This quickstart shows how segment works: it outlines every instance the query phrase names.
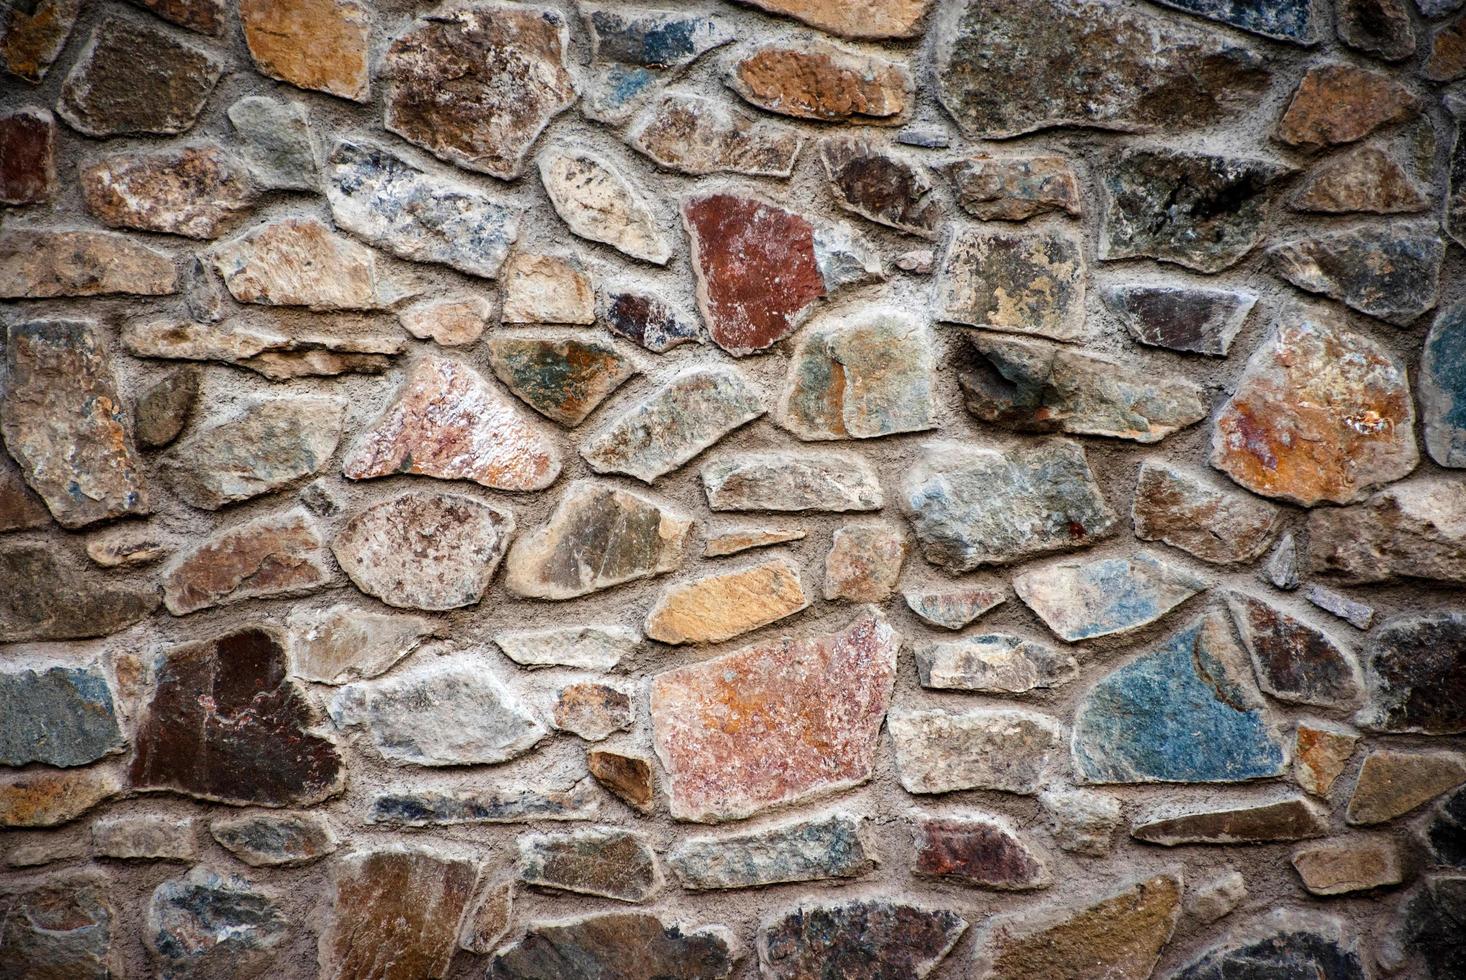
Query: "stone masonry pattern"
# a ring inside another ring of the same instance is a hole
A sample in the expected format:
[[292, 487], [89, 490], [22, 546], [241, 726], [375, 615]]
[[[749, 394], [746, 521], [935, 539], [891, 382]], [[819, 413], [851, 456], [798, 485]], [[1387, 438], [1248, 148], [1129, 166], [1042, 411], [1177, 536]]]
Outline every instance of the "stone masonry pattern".
[[1439, 0], [0, 0], [0, 979], [18, 980], [1466, 980], [1466, 2]]

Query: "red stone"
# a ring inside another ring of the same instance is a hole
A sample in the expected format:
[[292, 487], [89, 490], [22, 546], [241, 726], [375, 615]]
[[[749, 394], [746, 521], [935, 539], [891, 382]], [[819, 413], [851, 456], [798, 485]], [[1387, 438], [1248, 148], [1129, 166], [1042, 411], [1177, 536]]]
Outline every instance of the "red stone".
[[999, 890], [1026, 890], [1047, 887], [1052, 880], [1042, 859], [999, 819], [987, 817], [966, 818], [927, 818], [919, 821], [916, 832], [916, 854], [914, 869], [918, 875], [949, 879], [957, 883]]
[[39, 203], [50, 199], [54, 192], [56, 179], [54, 158], [56, 127], [53, 115], [47, 110], [27, 107], [0, 115], [0, 203], [14, 205]]

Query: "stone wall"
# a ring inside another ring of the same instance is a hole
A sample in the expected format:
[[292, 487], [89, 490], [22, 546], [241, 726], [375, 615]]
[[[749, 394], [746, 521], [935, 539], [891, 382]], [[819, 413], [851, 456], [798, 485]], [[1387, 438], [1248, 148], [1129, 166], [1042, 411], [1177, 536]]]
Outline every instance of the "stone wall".
[[1466, 311], [1459, 286], [1466, 213], [1451, 83], [1466, 74], [1462, 0], [780, 0], [437, 5], [411, 0], [12, 0], [1, 8], [0, 297], [5, 298], [0, 482], [0, 977], [707, 978], [1463, 978], [1466, 962]]

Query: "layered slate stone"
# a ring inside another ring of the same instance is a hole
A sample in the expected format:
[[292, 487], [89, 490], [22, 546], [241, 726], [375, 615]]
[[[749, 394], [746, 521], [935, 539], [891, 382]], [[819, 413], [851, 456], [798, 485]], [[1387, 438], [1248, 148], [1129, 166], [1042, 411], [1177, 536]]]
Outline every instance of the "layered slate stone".
[[175, 493], [190, 505], [211, 510], [278, 490], [323, 468], [335, 451], [340, 436], [345, 403], [336, 399], [302, 397], [292, 399], [246, 400], [234, 414], [198, 430], [163, 457], [160, 463]]
[[1156, 621], [1205, 588], [1206, 583], [1186, 570], [1141, 553], [1132, 558], [1108, 558], [1085, 562], [1064, 562], [1036, 569], [1017, 576], [1013, 582], [1016, 593], [1058, 636], [1071, 643], [1094, 638], [1130, 632]]
[[1399, 884], [1404, 879], [1398, 849], [1393, 843], [1377, 838], [1349, 838], [1338, 842], [1312, 845], [1294, 852], [1291, 861], [1305, 888], [1313, 895], [1330, 896], [1367, 891]]
[[1303, 593], [1305, 599], [1317, 607], [1345, 621], [1361, 631], [1369, 629], [1373, 624], [1376, 613], [1375, 607], [1351, 598], [1339, 592], [1315, 583], [1308, 586]]
[[0, 434], [30, 488], [44, 500], [53, 517], [66, 528], [77, 529], [105, 520], [151, 513], [152, 505], [142, 463], [132, 438], [130, 411], [119, 394], [106, 347], [97, 324], [87, 321], [37, 321], [11, 324], [6, 331], [6, 383], [0, 397]]
[[1291, 206], [1296, 210], [1314, 213], [1335, 214], [1357, 213], [1390, 214], [1419, 212], [1426, 209], [1429, 203], [1425, 188], [1412, 177], [1394, 155], [1379, 146], [1371, 144], [1355, 148], [1325, 162], [1314, 170], [1291, 198]]
[[1387, 75], [1345, 64], [1331, 64], [1310, 69], [1301, 80], [1277, 126], [1275, 137], [1289, 146], [1311, 151], [1356, 141], [1383, 127], [1401, 122], [1416, 114], [1420, 106], [1418, 98], [1403, 84]]
[[923, 167], [915, 161], [863, 140], [833, 138], [822, 141], [820, 153], [826, 176], [837, 203], [843, 208], [877, 223], [910, 233], [930, 238], [936, 235], [942, 212], [932, 192], [933, 186]]
[[667, 857], [683, 888], [695, 891], [751, 888], [783, 883], [860, 878], [875, 867], [878, 860], [863, 838], [864, 820], [841, 812], [825, 816], [788, 822], [746, 834], [716, 837], [695, 837], [682, 840]]
[[935, 403], [934, 398], [935, 357], [928, 329], [908, 314], [889, 308], [824, 320], [805, 329], [792, 359], [779, 410], [780, 423], [803, 440], [869, 438], [934, 428]]
[[[780, 639], [655, 676], [650, 689], [654, 747], [668, 775], [671, 813], [674, 819], [713, 822], [743, 818], [765, 810], [846, 789], [871, 778], [880, 726], [890, 702], [900, 638], [877, 611], [864, 613], [839, 632]], [[724, 721], [737, 716], [736, 726]]]
[[891, 523], [847, 524], [833, 531], [830, 551], [825, 556], [823, 596], [828, 600], [841, 600], [860, 603], [882, 603], [893, 594], [910, 547], [906, 534], [899, 526]]
[[518, 880], [535, 887], [556, 891], [590, 895], [634, 903], [645, 901], [657, 892], [662, 884], [661, 870], [654, 853], [640, 834], [615, 828], [598, 828], [549, 834], [527, 834], [518, 838]]
[[1017, 695], [1035, 690], [1058, 687], [1071, 681], [1077, 675], [1077, 662], [1073, 656], [1043, 644], [1010, 634], [982, 634], [917, 646], [914, 652], [919, 683], [926, 688]]
[[169, 295], [178, 291], [178, 275], [171, 257], [116, 233], [32, 228], [20, 228], [0, 232], [0, 299], [41, 299], [57, 297], [88, 297], [118, 294], [145, 296]]
[[1132, 518], [1137, 539], [1161, 541], [1211, 563], [1226, 564], [1250, 562], [1263, 555], [1282, 526], [1282, 509], [1231, 489], [1222, 489], [1198, 472], [1153, 458], [1142, 462], [1132, 505]]
[[844, 286], [881, 279], [880, 261], [844, 227], [819, 225], [804, 216], [753, 197], [722, 191], [692, 196], [682, 202], [682, 219], [691, 241], [698, 302], [711, 339], [729, 353], [739, 357], [767, 348], [791, 334], [814, 303]]
[[967, 213], [982, 220], [1024, 221], [1039, 214], [1059, 213], [1077, 217], [1081, 212], [1079, 184], [1072, 167], [1065, 158], [1053, 156], [1015, 157], [993, 157], [981, 155], [955, 161], [944, 168], [952, 182], [957, 203]]
[[[1087, 783], [1135, 783], [1158, 782], [1199, 783], [1239, 782], [1282, 775], [1287, 765], [1284, 744], [1272, 727], [1241, 650], [1237, 646], [1223, 617], [1215, 611], [1192, 623], [1155, 649], [1108, 674], [1092, 688], [1077, 708], [1074, 725], [1073, 756], [1078, 778]], [[1206, 739], [1197, 740], [1196, 732], [1207, 732]]]
[[24, 107], [0, 114], [0, 204], [19, 205], [41, 203], [52, 198], [56, 188], [55, 149], [57, 128], [54, 117], [46, 109]]
[[591, 749], [586, 752], [586, 765], [588, 771], [598, 784], [624, 803], [641, 813], [650, 813], [655, 798], [654, 779], [650, 761], [642, 756], [601, 749]]
[[317, 155], [306, 110], [302, 103], [259, 96], [248, 96], [232, 103], [227, 113], [254, 182], [264, 188], [287, 190], [315, 190], [318, 178]]
[[1432, 227], [1406, 225], [1394, 227], [1360, 229], [1324, 234], [1274, 245], [1267, 253], [1281, 276], [1298, 288], [1334, 299], [1355, 310], [1404, 327], [1436, 305], [1445, 243]]
[[1229, 592], [1227, 603], [1240, 636], [1251, 656], [1259, 684], [1268, 694], [1288, 702], [1335, 707], [1352, 705], [1360, 698], [1361, 690], [1358, 667], [1353, 657], [1321, 630], [1289, 615], [1261, 600], [1240, 592]]
[[355, 851], [338, 859], [332, 866], [329, 921], [318, 942], [319, 980], [344, 980], [369, 976], [378, 980], [407, 980], [445, 976], [456, 948], [459, 922], [472, 896], [479, 869], [474, 862], [423, 846], [399, 846]]
[[560, 689], [556, 695], [552, 713], [552, 723], [557, 730], [567, 731], [587, 741], [600, 741], [619, 731], [631, 730], [635, 720], [634, 695], [617, 686], [593, 682], [581, 682], [567, 685]]
[[595, 322], [595, 288], [591, 278], [575, 260], [555, 255], [516, 252], [506, 264], [500, 314], [503, 323], [529, 323], [590, 324]]
[[1260, 35], [1308, 47], [1316, 42], [1318, 33], [1314, 20], [1314, 8], [1310, 0], [1282, 0], [1278, 2], [1231, 2], [1227, 0], [1156, 0], [1156, 2]]
[[344, 141], [338, 142], [326, 162], [326, 194], [335, 224], [365, 241], [407, 260], [443, 264], [472, 275], [495, 278], [518, 234], [518, 215], [465, 183], [428, 174], [375, 144]]
[[1315, 796], [1326, 797], [1337, 779], [1342, 773], [1355, 752], [1359, 739], [1357, 735], [1319, 724], [1299, 722], [1295, 731], [1293, 776], [1301, 788]]
[[487, 346], [489, 362], [496, 376], [524, 403], [542, 415], [569, 427], [577, 426], [612, 393], [639, 371], [636, 364], [605, 342], [517, 336], [493, 336]]
[[1311, 912], [1278, 910], [1232, 934], [1221, 944], [1209, 950], [1176, 974], [1177, 980], [1224, 980], [1240, 972], [1315, 977], [1319, 980], [1365, 980], [1369, 975], [1356, 935], [1351, 938], [1340, 919]]
[[664, 265], [671, 257], [671, 246], [660, 230], [660, 223], [644, 195], [609, 161], [586, 150], [551, 148], [541, 153], [537, 161], [541, 181], [554, 209], [574, 234], [587, 240], [604, 243], [629, 256], [657, 265]]
[[495, 490], [527, 491], [543, 489], [553, 483], [561, 468], [560, 449], [510, 400], [462, 361], [430, 354], [413, 363], [393, 400], [346, 453], [342, 471], [349, 479], [362, 480], [405, 472], [444, 480], [465, 479]]
[[1329, 820], [1326, 808], [1298, 794], [1280, 797], [1177, 805], [1163, 804], [1137, 815], [1130, 835], [1140, 841], [1168, 847], [1201, 844], [1260, 844], [1322, 837], [1329, 833]]
[[1074, 980], [1102, 976], [1110, 980], [1144, 980], [1151, 976], [1162, 949], [1170, 938], [1181, 911], [1182, 881], [1176, 874], [1162, 874], [1137, 882], [1090, 903], [1056, 909], [1039, 915], [1020, 913], [999, 919], [990, 929], [977, 955], [977, 963], [987, 980], [1024, 980], [1037, 976]]
[[581, 455], [596, 473], [624, 473], [649, 484], [678, 468], [738, 428], [765, 413], [759, 392], [735, 368], [729, 367], [695, 368], [677, 375], [638, 404], [610, 422], [581, 446]]
[[73, 872], [17, 887], [0, 897], [0, 971], [9, 976], [28, 978], [65, 978], [69, 980], [106, 980], [117, 975], [120, 957], [112, 952], [116, 914], [107, 896], [110, 881], [99, 874]]
[[341, 791], [346, 769], [333, 742], [312, 731], [317, 719], [310, 703], [289, 678], [284, 647], [275, 635], [260, 628], [246, 628], [211, 639], [169, 648], [158, 654], [152, 664], [153, 685], [132, 740], [135, 748], [129, 774], [132, 787], [142, 790], [164, 790], [232, 805], [311, 805]]
[[1466, 468], [1466, 305], [1457, 305], [1439, 313], [1425, 340], [1417, 383], [1427, 451], [1435, 462], [1444, 467]]
[[1084, 547], [1113, 533], [1116, 519], [1092, 474], [1082, 448], [1073, 442], [1054, 440], [1034, 445], [1005, 449], [940, 442], [926, 446], [902, 483], [901, 505], [916, 534], [925, 560], [954, 573], [968, 572], [985, 565], [1004, 564], [1034, 556]]
[[162, 572], [165, 606], [176, 616], [251, 599], [272, 598], [306, 595], [323, 587], [333, 579], [318, 525], [303, 508], [268, 514], [231, 526], [208, 537], [192, 549], [177, 556]]
[[1085, 262], [1080, 240], [1068, 231], [1017, 232], [991, 231], [968, 228], [954, 233], [942, 258], [936, 292], [939, 319], [1000, 331], [1029, 334], [1064, 341], [1080, 340], [1084, 333]]
[[53, 667], [43, 670], [29, 669], [0, 671], [0, 765], [19, 766], [37, 762], [52, 766], [80, 766], [121, 750], [123, 740], [110, 687], [101, 667]]
[[1107, 288], [1102, 294], [1107, 304], [1136, 339], [1145, 344], [1178, 351], [1225, 357], [1256, 303], [1257, 295], [1247, 292], [1199, 287], [1158, 285], [1126, 285]]
[[960, 364], [957, 376], [967, 411], [979, 420], [1022, 432], [1060, 432], [1111, 437], [1151, 444], [1206, 417], [1207, 407], [1201, 387], [1181, 377], [1160, 375], [1153, 369], [1126, 367], [1116, 360], [1040, 342], [1006, 339], [970, 332], [965, 337], [967, 358]]
[[770, 177], [789, 177], [804, 140], [792, 128], [759, 120], [729, 107], [725, 102], [689, 93], [668, 93], [642, 110], [625, 133], [628, 144], [663, 168], [695, 176], [723, 173]]
[[318, 813], [282, 813], [256, 812], [231, 816], [217, 817], [210, 822], [209, 829], [214, 840], [239, 860], [252, 867], [300, 867], [316, 862], [337, 850], [337, 838], [326, 818]]
[[516, 530], [513, 513], [464, 495], [440, 493], [410, 493], [374, 504], [349, 519], [330, 545], [337, 561], [358, 588], [394, 607], [439, 611], [473, 605], [481, 600]]
[[189, 366], [172, 371], [145, 389], [135, 401], [135, 433], [138, 444], [145, 448], [158, 448], [169, 445], [179, 436], [189, 420], [197, 400], [201, 372]]
[[728, 86], [751, 104], [768, 111], [797, 118], [831, 122], [896, 124], [903, 120], [914, 95], [914, 81], [902, 66], [883, 58], [855, 53], [823, 40], [810, 39], [792, 42], [772, 42], [761, 45], [731, 65], [727, 79]]
[[1336, 13], [1336, 31], [1341, 41], [1348, 46], [1386, 60], [1397, 61], [1408, 57], [1414, 53], [1416, 46], [1414, 26], [1405, 0], [1341, 0]]
[[428, 766], [491, 764], [519, 757], [548, 735], [546, 727], [531, 715], [525, 703], [480, 664], [467, 656], [438, 657], [387, 678], [345, 685], [337, 694], [329, 708], [332, 721], [340, 729], [359, 729], [368, 737], [376, 751], [389, 762]]
[[249, 53], [257, 69], [264, 74], [304, 89], [316, 90], [358, 102], [369, 101], [370, 7], [355, 0], [240, 0], [239, 15]]
[[118, 632], [146, 618], [160, 605], [156, 585], [113, 581], [114, 577], [81, 567], [64, 556], [54, 542], [18, 543], [0, 546], [0, 643], [91, 638]]
[[292, 674], [314, 682], [338, 685], [356, 679], [373, 677], [385, 672], [415, 649], [433, 629], [433, 624], [423, 617], [379, 613], [346, 604], [338, 604], [320, 609], [297, 609], [288, 617]]
[[710, 575], [670, 587], [663, 592], [647, 616], [644, 632], [651, 639], [670, 644], [709, 643], [722, 642], [788, 617], [808, 607], [810, 601], [802, 583], [798, 567], [788, 560], [782, 558], [735, 571]]
[[1123, 152], [1107, 165], [1103, 181], [1107, 197], [1099, 249], [1100, 258], [1114, 260], [1144, 256], [1213, 274], [1237, 263], [1263, 239], [1270, 184], [1289, 169], [1270, 161], [1167, 150], [1134, 149]]
[[992, 790], [1022, 795], [1036, 795], [1060, 766], [1066, 733], [1064, 726], [1048, 715], [1016, 709], [978, 709], [956, 712], [933, 709], [895, 709], [889, 714], [888, 723], [901, 785], [910, 794], [932, 794], [974, 789]]
[[85, 814], [103, 802], [123, 793], [124, 785], [116, 770], [102, 765], [84, 769], [58, 771], [40, 769], [30, 770], [0, 780], [0, 828], [34, 828], [51, 827], [67, 823]]
[[1267, 86], [1268, 74], [1261, 56], [1251, 48], [1196, 25], [1108, 0], [1098, 3], [1081, 0], [970, 0], [953, 6], [938, 30], [935, 63], [938, 98], [966, 135], [1001, 139], [1055, 126], [1082, 126], [1130, 132], [1200, 126], [1222, 119], [1257, 96]]
[[1410, 812], [1445, 792], [1466, 783], [1466, 757], [1459, 753], [1376, 749], [1365, 758], [1349, 800], [1345, 818], [1351, 824], [1359, 825], [1383, 823]]
[[632, 581], [664, 574], [680, 567], [684, 559], [686, 538], [694, 522], [679, 509], [649, 496], [595, 481], [578, 481], [570, 485], [545, 526], [517, 538], [508, 556], [505, 586], [518, 596], [556, 600], [570, 599]]
[[960, 588], [910, 588], [903, 591], [903, 598], [908, 608], [927, 624], [951, 630], [960, 630], [1005, 601], [1007, 596], [1002, 590], [977, 586]]
[[1466, 733], [1466, 613], [1403, 616], [1385, 623], [1373, 634], [1364, 655], [1369, 703], [1359, 722], [1367, 728], [1387, 732], [1445, 735]]
[[584, 625], [500, 632], [494, 636], [494, 642], [504, 654], [516, 663], [530, 668], [549, 666], [564, 666], [603, 671], [613, 670], [623, 658], [636, 650], [640, 643], [640, 637], [635, 631], [625, 627], [609, 625]]
[[372, 799], [366, 822], [397, 827], [425, 827], [476, 824], [523, 823], [533, 820], [577, 821], [596, 819], [603, 797], [587, 776], [573, 783], [554, 785], [505, 784], [493, 789], [412, 790], [378, 793]]
[[351, 316], [302, 318], [298, 312], [277, 311], [263, 316], [269, 328], [246, 325], [255, 318], [232, 319], [220, 324], [177, 319], [133, 320], [121, 330], [122, 341], [129, 353], [146, 358], [221, 362], [251, 370], [273, 381], [347, 373], [380, 374], [392, 365], [391, 357], [402, 351], [407, 344], [400, 331], [382, 331], [371, 318]]
[[1112, 852], [1114, 832], [1121, 822], [1122, 816], [1120, 801], [1114, 797], [1089, 790], [1075, 789], [1055, 789], [1042, 792], [1038, 799], [1047, 827], [1059, 848], [1070, 853], [1103, 858]]
[[1027, 844], [1004, 818], [983, 814], [922, 818], [916, 824], [913, 872], [919, 876], [939, 879], [964, 886], [1001, 891], [1025, 891], [1045, 888], [1052, 884], [1052, 878], [1043, 855]]
[[1392, 582], [1402, 578], [1417, 578], [1448, 582], [1466, 582], [1466, 502], [1454, 480], [1436, 475], [1392, 486], [1353, 506], [1312, 512], [1309, 522], [1309, 569], [1351, 584]]
[[146, 154], [124, 154], [107, 157], [84, 168], [80, 176], [87, 209], [108, 226], [174, 234], [203, 239], [216, 238], [236, 217], [251, 206], [257, 196], [245, 167], [212, 143]]
[[815, 977], [871, 976], [920, 978], [926, 976], [943, 960], [969, 925], [963, 917], [949, 909], [933, 909], [891, 900], [864, 900], [841, 904], [800, 906], [761, 927], [756, 942], [763, 975], [771, 980], [802, 980]]
[[1250, 491], [1311, 507], [1321, 502], [1348, 503], [1361, 498], [1374, 487], [1406, 476], [1419, 462], [1413, 432], [1415, 412], [1404, 369], [1393, 356], [1370, 339], [1346, 329], [1340, 320], [1318, 309], [1291, 306], [1281, 314], [1274, 334], [1253, 354], [1229, 401], [1217, 416], [1212, 443], [1211, 463]]
[[740, 528], [727, 530], [710, 535], [704, 545], [703, 557], [724, 557], [750, 550], [801, 540], [808, 536], [805, 530], [773, 528]]
[[553, 10], [511, 4], [475, 3], [454, 10], [451, 14], [422, 19], [389, 46], [381, 72], [389, 82], [384, 128], [460, 167], [509, 180], [521, 175], [530, 146], [553, 118], [573, 103], [576, 92], [564, 61], [569, 32], [562, 16]]
[[374, 251], [333, 231], [314, 217], [288, 217], [264, 223], [223, 244], [213, 251], [212, 263], [231, 294], [238, 302], [271, 306], [304, 306], [316, 311], [373, 310], [384, 308], [399, 298], [394, 288], [379, 274]]
[[842, 512], [879, 510], [885, 503], [877, 473], [864, 457], [837, 453], [803, 453], [772, 452], [738, 454], [702, 466], [701, 477], [710, 509], [717, 511], [741, 510], [786, 512], [819, 511]]
[[67, 42], [81, 7], [81, 0], [39, 0], [27, 6], [9, 5], [0, 13], [0, 69], [33, 83], [40, 82]]
[[193, 126], [222, 72], [222, 65], [210, 55], [168, 33], [113, 16], [103, 21], [94, 31], [89, 47], [63, 83], [56, 111], [72, 127], [85, 135], [102, 138], [127, 134], [168, 135], [185, 132]]
[[618, 288], [605, 291], [599, 315], [607, 330], [614, 335], [622, 337], [653, 353], [661, 354], [677, 346], [701, 340], [701, 328], [695, 321], [661, 297], [649, 292]]
[[728, 980], [737, 959], [731, 934], [722, 927], [689, 927], [643, 912], [596, 914], [566, 921], [531, 923], [522, 939], [498, 952], [489, 963], [487, 980], [592, 980], [617, 977], [654, 977], [667, 980]]
[[234, 875], [223, 876], [200, 865], [183, 877], [166, 880], [155, 889], [149, 902], [145, 942], [164, 976], [228, 976], [242, 978], [258, 977], [277, 964], [283, 946], [294, 930], [280, 895], [273, 890], [262, 889], [247, 879]]

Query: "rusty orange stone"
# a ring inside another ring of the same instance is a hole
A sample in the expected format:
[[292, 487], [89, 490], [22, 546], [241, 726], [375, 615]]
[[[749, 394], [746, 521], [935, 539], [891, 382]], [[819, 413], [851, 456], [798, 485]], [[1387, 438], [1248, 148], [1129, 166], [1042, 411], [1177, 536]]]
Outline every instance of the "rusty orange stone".
[[848, 0], [743, 0], [752, 5], [769, 13], [784, 15], [833, 34], [858, 39], [908, 38], [918, 33], [922, 20], [933, 0], [864, 0], [856, 4]]
[[733, 65], [728, 84], [748, 102], [765, 110], [797, 118], [831, 122], [898, 123], [906, 116], [914, 86], [907, 69], [884, 59], [854, 54], [825, 42], [808, 42], [801, 44], [778, 44], [762, 47]]
[[367, 9], [355, 0], [240, 0], [239, 13], [250, 54], [260, 72], [304, 89], [316, 90], [360, 102], [367, 101], [369, 84], [368, 64], [370, 29]]
[[60, 771], [45, 769], [23, 772], [0, 781], [0, 828], [40, 827], [56, 826], [77, 818], [104, 801], [122, 792], [123, 786], [118, 773], [110, 767], [93, 767], [85, 769]]
[[1404, 85], [1387, 75], [1341, 64], [1312, 68], [1302, 79], [1277, 127], [1277, 138], [1288, 145], [1312, 150], [1355, 141], [1384, 126], [1408, 119], [1419, 111], [1420, 101]]
[[7, 3], [0, 12], [0, 65], [11, 74], [31, 82], [39, 82], [67, 43], [81, 6], [81, 0], [37, 0], [31, 3]]

